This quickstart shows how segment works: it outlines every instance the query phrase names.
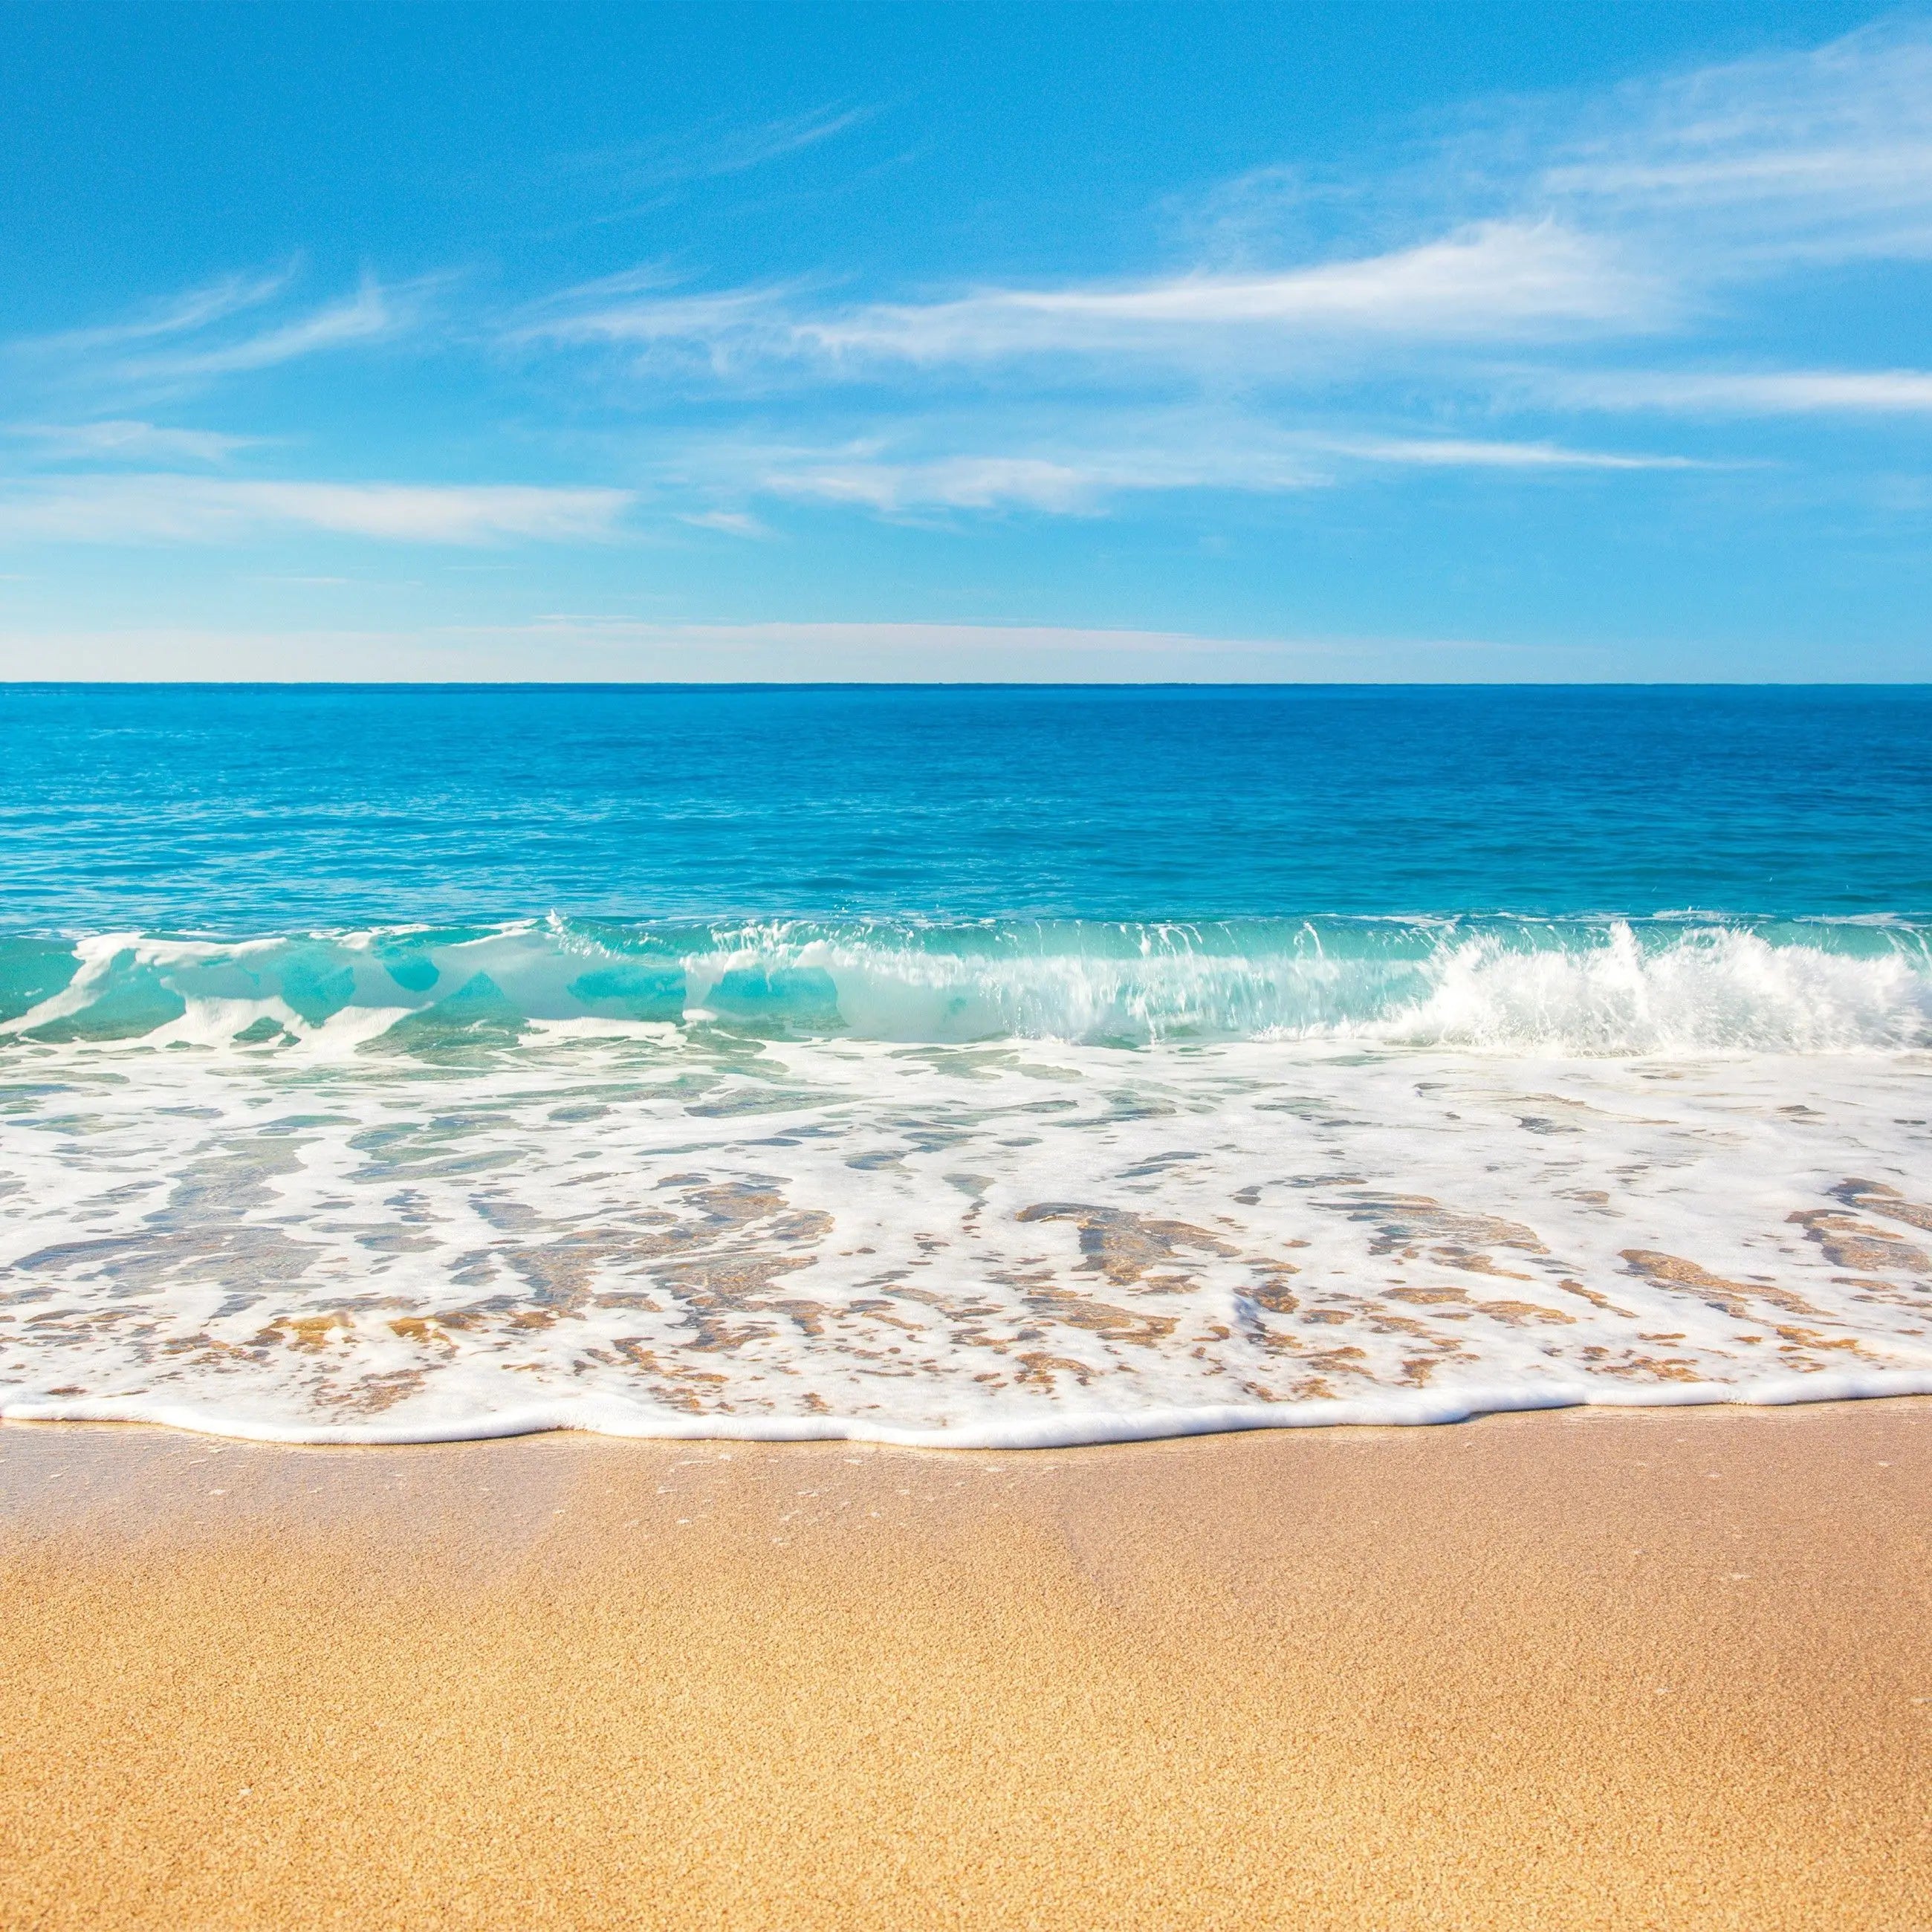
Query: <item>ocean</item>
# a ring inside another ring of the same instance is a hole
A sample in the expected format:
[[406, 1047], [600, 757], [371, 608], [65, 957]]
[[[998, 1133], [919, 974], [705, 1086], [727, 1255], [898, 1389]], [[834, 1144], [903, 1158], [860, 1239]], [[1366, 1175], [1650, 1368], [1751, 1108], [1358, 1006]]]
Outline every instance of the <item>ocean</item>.
[[1583, 1403], [1769, 1402], [1932, 1389], [1932, 688], [0, 687], [0, 1416], [140, 1419], [280, 1441], [419, 1441], [568, 1426], [616, 1433], [1029, 1447], [1285, 1424], [1447, 1421], [1488, 1411]]

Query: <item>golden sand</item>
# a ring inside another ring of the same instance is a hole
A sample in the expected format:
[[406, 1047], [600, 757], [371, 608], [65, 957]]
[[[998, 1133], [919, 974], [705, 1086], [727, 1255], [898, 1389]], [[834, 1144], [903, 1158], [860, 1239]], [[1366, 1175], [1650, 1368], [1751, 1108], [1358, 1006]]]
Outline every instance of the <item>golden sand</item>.
[[277, 1450], [134, 1428], [0, 1428], [0, 1927], [1916, 1927], [1932, 1923], [1932, 1402], [1896, 1401], [1784, 1412], [1565, 1412], [1434, 1429], [1304, 1431], [1024, 1455], [613, 1442], [572, 1436], [401, 1450]]

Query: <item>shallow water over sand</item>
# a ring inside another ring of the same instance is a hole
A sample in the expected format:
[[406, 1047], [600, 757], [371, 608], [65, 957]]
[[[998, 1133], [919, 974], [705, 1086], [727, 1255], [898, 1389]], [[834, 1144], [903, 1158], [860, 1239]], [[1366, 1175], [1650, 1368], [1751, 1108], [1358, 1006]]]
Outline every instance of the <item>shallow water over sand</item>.
[[129, 1415], [269, 1437], [414, 1440], [560, 1425], [638, 1434], [854, 1435], [962, 1444], [1055, 1443], [1279, 1424], [1442, 1420], [1484, 1409], [1565, 1403], [1756, 1401], [1932, 1390], [1932, 1138], [1922, 1053], [1588, 1061], [1269, 1040], [1116, 1048], [1012, 1040], [967, 1046], [752, 1039], [699, 1028], [582, 1021], [436, 1058], [356, 1048], [20, 1042], [0, 1078], [0, 1412], [14, 1417]]

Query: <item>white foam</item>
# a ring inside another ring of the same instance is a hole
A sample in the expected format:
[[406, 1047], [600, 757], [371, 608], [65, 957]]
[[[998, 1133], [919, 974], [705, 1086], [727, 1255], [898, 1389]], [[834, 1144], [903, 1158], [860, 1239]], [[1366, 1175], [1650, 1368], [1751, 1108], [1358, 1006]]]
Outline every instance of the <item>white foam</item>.
[[1693, 1054], [1714, 1052], [1828, 1053], [1910, 1049], [1932, 1040], [1932, 986], [1922, 958], [1901, 951], [1851, 957], [1804, 944], [1773, 945], [1754, 931], [1715, 927], [1691, 931], [1661, 949], [1644, 950], [1629, 924], [1619, 922], [1597, 945], [1524, 951], [1488, 934], [1444, 947], [1429, 964], [1432, 988], [1426, 999], [1364, 1030], [1390, 1041], [1564, 1054]]
[[123, 1418], [284, 1441], [417, 1442], [545, 1430], [1020, 1448], [1255, 1427], [1450, 1420], [1489, 1410], [1571, 1405], [1784, 1402], [1932, 1391], [1927, 1055], [1914, 1052], [1632, 1060], [1538, 1058], [1336, 1042], [1190, 1044], [1124, 1051], [1020, 1040], [967, 1048], [828, 1040], [766, 1042], [575, 1016], [456, 1059], [198, 1045], [191, 1030], [102, 1046], [18, 1042], [0, 1066], [0, 1416]]
[[617, 1025], [669, 1022], [913, 1043], [1015, 1038], [1139, 1042], [1193, 1038], [1360, 1039], [1508, 1053], [1624, 1055], [1910, 1052], [1932, 1042], [1932, 957], [1918, 927], [1855, 922], [1768, 928], [1689, 922], [1280, 921], [1214, 926], [1077, 924], [944, 928], [861, 923], [832, 929], [791, 921], [600, 935], [553, 921], [450, 936], [410, 929], [241, 942], [110, 934], [76, 942], [77, 970], [69, 985], [0, 1027], [0, 1040], [66, 1029], [209, 1042], [268, 1021], [293, 1040], [356, 1045], [415, 1016], [450, 1024], [598, 1019]]

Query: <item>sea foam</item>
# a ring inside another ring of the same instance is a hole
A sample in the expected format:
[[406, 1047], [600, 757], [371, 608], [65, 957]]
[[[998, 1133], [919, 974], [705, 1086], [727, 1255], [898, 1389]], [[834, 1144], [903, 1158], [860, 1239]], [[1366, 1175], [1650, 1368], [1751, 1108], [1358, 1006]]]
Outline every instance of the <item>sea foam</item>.
[[[202, 984], [148, 1030], [101, 1040], [28, 1012], [0, 1066], [0, 1415], [139, 1418], [282, 1440], [413, 1442], [566, 1426], [620, 1432], [1027, 1447], [1259, 1426], [1449, 1420], [1483, 1411], [1580, 1403], [1760, 1402], [1932, 1390], [1932, 1154], [1924, 1054], [1876, 1026], [1855, 1052], [1787, 1054], [1670, 1052], [1581, 1056], [1348, 1037], [1168, 1040], [1130, 1048], [1009, 1036], [960, 1044], [682, 1021], [530, 1017], [524, 1004], [469, 992], [467, 1014], [348, 1001], [318, 1019]], [[170, 986], [240, 968], [119, 941], [82, 959], [95, 986]], [[479, 946], [528, 1000], [506, 961], [558, 956], [540, 932], [437, 944], [444, 959]], [[1539, 1026], [1597, 1010], [1570, 972], [1529, 1006]], [[1738, 974], [1759, 970], [1749, 946], [1690, 939], [1690, 958]], [[1617, 1026], [1640, 1017], [1608, 951]], [[1838, 962], [1868, 977], [1904, 970], [1885, 952]], [[1452, 974], [1430, 998], [1468, 1012]]]
[[510, 1037], [532, 1022], [569, 1021], [709, 1027], [752, 1035], [944, 1043], [1018, 1037], [1128, 1046], [1186, 1040], [1348, 1038], [1561, 1055], [1902, 1052], [1932, 1041], [1932, 948], [1922, 926], [1895, 922], [1715, 922], [1688, 916], [1660, 920], [1285, 920], [1212, 923], [784, 922], [626, 926], [560, 920], [468, 929], [409, 927], [244, 939], [106, 933], [72, 941], [0, 939], [0, 1038], [46, 1042], [158, 1040], [359, 1045], [394, 1031], [398, 1047]]

